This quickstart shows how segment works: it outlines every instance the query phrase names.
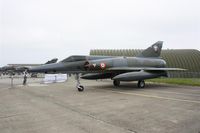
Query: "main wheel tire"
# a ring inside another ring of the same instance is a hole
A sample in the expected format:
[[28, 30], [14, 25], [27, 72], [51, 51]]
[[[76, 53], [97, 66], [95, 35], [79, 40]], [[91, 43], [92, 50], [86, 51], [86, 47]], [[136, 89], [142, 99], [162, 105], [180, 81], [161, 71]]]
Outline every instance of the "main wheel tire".
[[144, 88], [145, 86], [145, 81], [144, 80], [140, 80], [139, 82], [138, 80], [138, 88]]
[[77, 86], [78, 91], [80, 92], [84, 91], [84, 87], [82, 85], [78, 85], [80, 86]]
[[120, 81], [118, 80], [114, 80], [113, 83], [113, 85], [117, 87], [118, 86], [120, 86]]

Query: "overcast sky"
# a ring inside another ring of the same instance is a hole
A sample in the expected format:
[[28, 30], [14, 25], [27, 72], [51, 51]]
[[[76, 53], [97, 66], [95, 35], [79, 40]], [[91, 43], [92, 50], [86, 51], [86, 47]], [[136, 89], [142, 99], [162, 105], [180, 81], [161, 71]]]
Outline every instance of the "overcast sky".
[[177, 49], [200, 49], [200, 0], [0, 0], [0, 67], [9, 63], [43, 63], [55, 57], [63, 59], [70, 55], [80, 55], [89, 54], [90, 49], [142, 49], [147, 47], [158, 40], [164, 41], [164, 48]]

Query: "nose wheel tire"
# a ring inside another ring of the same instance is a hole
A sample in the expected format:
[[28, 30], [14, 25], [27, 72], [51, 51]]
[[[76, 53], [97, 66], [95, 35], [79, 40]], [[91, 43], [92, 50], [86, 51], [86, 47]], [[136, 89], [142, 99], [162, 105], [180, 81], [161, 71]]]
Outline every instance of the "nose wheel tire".
[[117, 87], [118, 86], [120, 86], [120, 81], [116, 80], [114, 80], [113, 83], [113, 85]]
[[83, 87], [80, 83], [80, 75], [78, 74], [75, 75], [75, 81], [76, 79], [77, 83], [76, 87], [79, 92], [85, 91], [84, 90], [84, 85]]
[[77, 86], [78, 91], [80, 92], [84, 91], [84, 87], [82, 85], [78, 85], [80, 86]]
[[144, 80], [140, 80], [139, 82], [138, 80], [138, 88], [144, 88], [145, 86], [145, 81]]

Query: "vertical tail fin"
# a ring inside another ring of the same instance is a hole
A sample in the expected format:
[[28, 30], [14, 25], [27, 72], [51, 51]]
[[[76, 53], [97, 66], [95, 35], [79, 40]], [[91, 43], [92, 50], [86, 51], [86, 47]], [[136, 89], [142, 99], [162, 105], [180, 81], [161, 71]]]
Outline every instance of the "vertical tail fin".
[[163, 41], [159, 41], [157, 42], [145, 50], [136, 57], [160, 57], [161, 52], [163, 43]]

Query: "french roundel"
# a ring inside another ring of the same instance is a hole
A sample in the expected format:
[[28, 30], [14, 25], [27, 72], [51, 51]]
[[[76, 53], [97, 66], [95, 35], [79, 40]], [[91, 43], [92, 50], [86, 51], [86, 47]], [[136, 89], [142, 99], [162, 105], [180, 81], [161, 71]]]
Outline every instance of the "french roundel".
[[106, 64], [105, 63], [101, 63], [100, 65], [101, 69], [105, 69], [106, 68]]

